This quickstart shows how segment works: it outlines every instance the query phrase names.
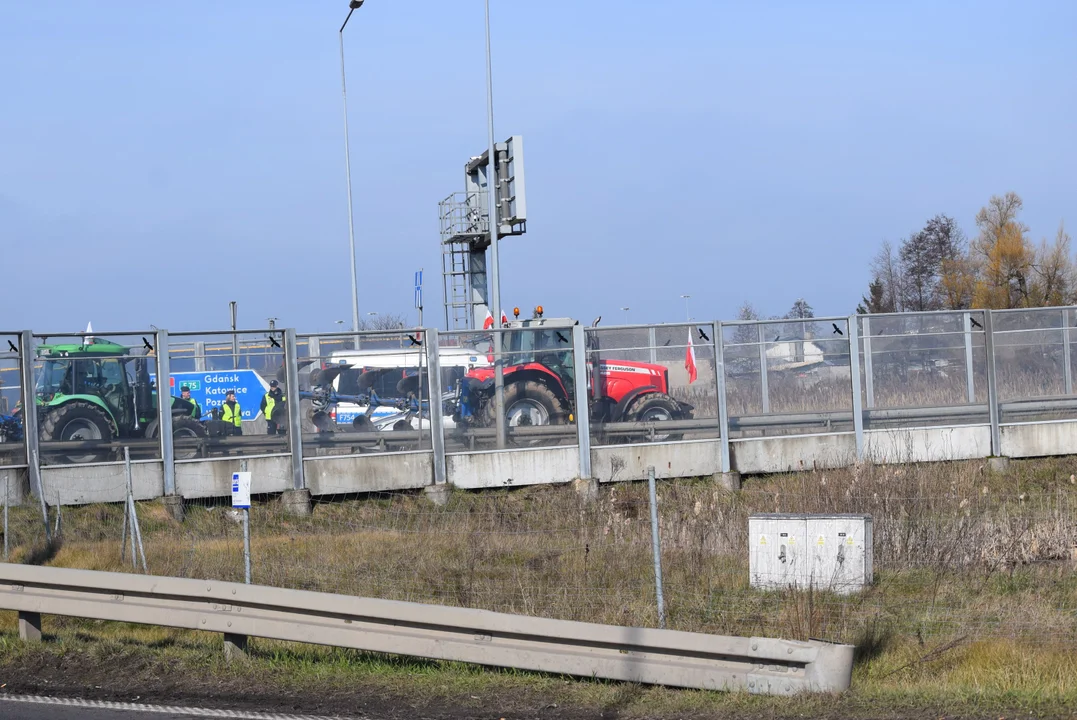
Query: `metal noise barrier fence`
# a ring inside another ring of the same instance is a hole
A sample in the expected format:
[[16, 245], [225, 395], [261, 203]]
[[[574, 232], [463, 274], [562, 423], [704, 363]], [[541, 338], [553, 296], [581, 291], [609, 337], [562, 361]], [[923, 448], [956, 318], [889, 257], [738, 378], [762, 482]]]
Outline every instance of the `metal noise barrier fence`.
[[48, 614], [137, 623], [339, 647], [594, 678], [714, 690], [739, 690], [762, 694], [842, 691], [850, 686], [854, 647], [847, 645], [762, 638], [728, 637], [676, 631], [613, 626], [498, 613], [487, 611], [202, 580], [4, 564], [0, 566], [0, 607], [18, 611], [23, 638], [40, 635], [40, 614]]

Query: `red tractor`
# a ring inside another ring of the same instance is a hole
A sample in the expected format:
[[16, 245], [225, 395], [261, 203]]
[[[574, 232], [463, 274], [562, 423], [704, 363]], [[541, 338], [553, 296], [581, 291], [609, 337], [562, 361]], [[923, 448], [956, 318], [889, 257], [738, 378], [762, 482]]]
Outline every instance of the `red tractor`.
[[[533, 425], [555, 425], [573, 421], [576, 384], [572, 353], [572, 331], [578, 322], [564, 318], [539, 318], [509, 322], [504, 326], [516, 330], [504, 335], [503, 363], [505, 420], [509, 427]], [[627, 421], [658, 422], [691, 418], [693, 406], [678, 401], [669, 395], [668, 370], [663, 366], [640, 362], [600, 359], [597, 334], [587, 335], [587, 387], [591, 421], [598, 423]], [[496, 421], [494, 395], [494, 371], [492, 366], [470, 369], [462, 383], [454, 418], [460, 426], [494, 426]], [[659, 439], [673, 439], [673, 435], [663, 434]]]

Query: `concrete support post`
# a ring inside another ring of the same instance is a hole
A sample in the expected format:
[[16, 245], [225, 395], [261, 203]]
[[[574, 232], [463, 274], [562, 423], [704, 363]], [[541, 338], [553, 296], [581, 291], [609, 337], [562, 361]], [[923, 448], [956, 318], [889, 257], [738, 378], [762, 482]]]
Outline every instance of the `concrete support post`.
[[862, 317], [863, 352], [864, 364], [865, 405], [867, 409], [871, 409], [875, 407], [874, 389], [873, 382], [873, 363], [871, 343], [871, 332], [870, 317], [866, 315]]
[[761, 324], [757, 326], [758, 330], [759, 360], [760, 358], [760, 382], [762, 406], [762, 413], [767, 415], [770, 411], [767, 360], [766, 351], [766, 347], [765, 326]]
[[650, 358], [650, 362], [653, 364], [658, 364], [657, 349], [656, 327], [652, 326], [648, 328], [648, 342]]
[[857, 316], [853, 315], [848, 318], [847, 325], [849, 349], [852, 409], [855, 439], [856, 457], [858, 462], [864, 460], [864, 435], [859, 354], [860, 347]]
[[294, 328], [289, 328], [284, 331], [285, 335], [285, 369], [287, 381], [286, 386], [286, 407], [288, 414], [288, 436], [291, 461], [293, 490], [301, 490], [306, 488], [304, 472], [302, 437], [301, 404], [299, 389], [297, 346], [297, 336]]
[[591, 458], [589, 409], [589, 396], [587, 388], [586, 328], [577, 323], [572, 329], [573, 361], [575, 384], [574, 391], [575, 415], [579, 453], [579, 478], [588, 479], [592, 477]]
[[246, 659], [247, 653], [248, 637], [244, 635], [228, 633], [224, 633], [224, 650], [225, 660], [229, 662]]
[[41, 642], [42, 636], [42, 621], [40, 613], [19, 611], [18, 614], [18, 629], [20, 639], [26, 642], [33, 643]]
[[1000, 415], [998, 397], [993, 329], [993, 319], [991, 310], [984, 310], [984, 323], [988, 393], [988, 401], [991, 432], [991, 456], [1001, 456], [1001, 450]]
[[448, 504], [450, 497], [451, 487], [446, 483], [428, 486], [424, 489], [424, 493], [428, 499], [436, 505], [442, 507]]
[[306, 517], [311, 515], [312, 511], [312, 497], [309, 489], [304, 488], [296, 490], [287, 490], [282, 493], [281, 498], [281, 503], [286, 514], [299, 517]]
[[157, 330], [155, 342], [159, 439], [163, 470], [165, 496], [172, 496], [176, 494], [176, 486], [171, 403], [169, 337], [167, 330]]
[[183, 522], [185, 518], [185, 507], [184, 498], [177, 493], [172, 495], [167, 495], [161, 498], [161, 502], [167, 513], [175, 522]]
[[429, 409], [432, 453], [433, 451], [433, 481], [435, 485], [444, 485], [447, 480], [444, 423], [442, 398], [443, 393], [440, 363], [440, 341], [438, 329], [428, 329], [423, 332], [426, 350], [430, 398]]
[[[316, 337], [309, 337], [307, 340], [307, 357], [310, 359], [317, 359], [321, 357], [320, 344], [320, 338]], [[297, 349], [297, 358], [298, 356], [298, 347]]]
[[205, 341], [196, 341], [194, 344], [194, 367], [196, 372], [206, 372]]

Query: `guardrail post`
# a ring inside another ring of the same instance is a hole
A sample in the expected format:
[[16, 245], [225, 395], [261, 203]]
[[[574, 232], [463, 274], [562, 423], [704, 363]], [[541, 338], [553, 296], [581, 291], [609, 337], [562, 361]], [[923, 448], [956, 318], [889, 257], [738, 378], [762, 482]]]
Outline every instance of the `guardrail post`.
[[856, 456], [858, 462], [862, 461], [864, 457], [863, 413], [861, 393], [861, 385], [859, 355], [859, 331], [856, 314], [848, 318], [847, 327], [849, 348], [852, 409], [855, 440]]
[[875, 407], [875, 403], [873, 381], [873, 363], [871, 343], [871, 336], [870, 319], [868, 315], [862, 316], [863, 330], [864, 381], [865, 387], [865, 400], [866, 408], [870, 409]]
[[47, 506], [45, 501], [41, 475], [40, 458], [40, 437], [36, 407], [36, 385], [33, 371], [35, 352], [32, 331], [26, 330], [20, 333], [20, 374], [23, 426], [28, 478], [31, 491], [39, 500], [45, 525], [46, 539], [51, 539], [48, 523]]
[[303, 434], [298, 372], [297, 337], [295, 328], [289, 328], [284, 331], [284, 359], [286, 378], [286, 407], [288, 415], [288, 438], [291, 462], [293, 489], [282, 497], [286, 508], [291, 513], [301, 515], [309, 515], [311, 511], [309, 490], [306, 486], [303, 455]]
[[767, 415], [770, 411], [768, 376], [766, 349], [765, 326], [761, 324], [757, 326], [758, 332], [760, 367], [760, 382], [762, 405], [762, 413]]
[[587, 361], [586, 350], [586, 327], [577, 323], [572, 329], [574, 377], [574, 392], [575, 414], [579, 452], [579, 478], [583, 480], [592, 479], [590, 436], [589, 403]]
[[165, 497], [176, 496], [176, 487], [173, 434], [170, 375], [169, 336], [167, 330], [157, 330], [155, 341], [159, 440], [163, 473], [163, 488]]
[[248, 637], [245, 635], [229, 633], [224, 633], [224, 650], [225, 660], [229, 662], [246, 659], [247, 653]]
[[662, 574], [660, 539], [660, 529], [658, 519], [655, 468], [651, 465], [648, 469], [648, 486], [652, 541], [652, 546], [656, 595], [656, 603], [658, 627], [665, 628], [666, 620]]
[[429, 393], [430, 398], [429, 405], [431, 440], [433, 456], [434, 484], [443, 486], [446, 482], [446, 462], [443, 409], [442, 398], [443, 394], [439, 350], [440, 352], [439, 332], [436, 328], [423, 331], [426, 346]]
[[963, 316], [964, 340], [967, 392], [967, 399], [969, 404], [975, 403], [974, 361], [973, 354], [971, 313], [965, 312]]
[[995, 353], [993, 331], [993, 318], [991, 310], [984, 310], [984, 326], [988, 391], [989, 418], [991, 431], [991, 457], [1000, 457], [1001, 451], [1000, 417], [997, 388]]
[[41, 614], [37, 612], [18, 611], [18, 627], [20, 639], [26, 642], [37, 643], [41, 641], [42, 637], [42, 625]]

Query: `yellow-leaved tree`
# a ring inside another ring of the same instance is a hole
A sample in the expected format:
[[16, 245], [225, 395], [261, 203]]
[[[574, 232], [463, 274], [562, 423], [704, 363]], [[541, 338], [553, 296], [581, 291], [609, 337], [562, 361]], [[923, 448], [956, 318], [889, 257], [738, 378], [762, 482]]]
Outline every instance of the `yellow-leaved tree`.
[[992, 196], [987, 206], [981, 209], [975, 219], [980, 232], [971, 249], [971, 258], [978, 270], [972, 298], [973, 306], [979, 308], [1004, 309], [1030, 306], [1035, 251], [1026, 236], [1028, 228], [1016, 218], [1024, 203], [1016, 193], [1009, 192], [1002, 196]]

